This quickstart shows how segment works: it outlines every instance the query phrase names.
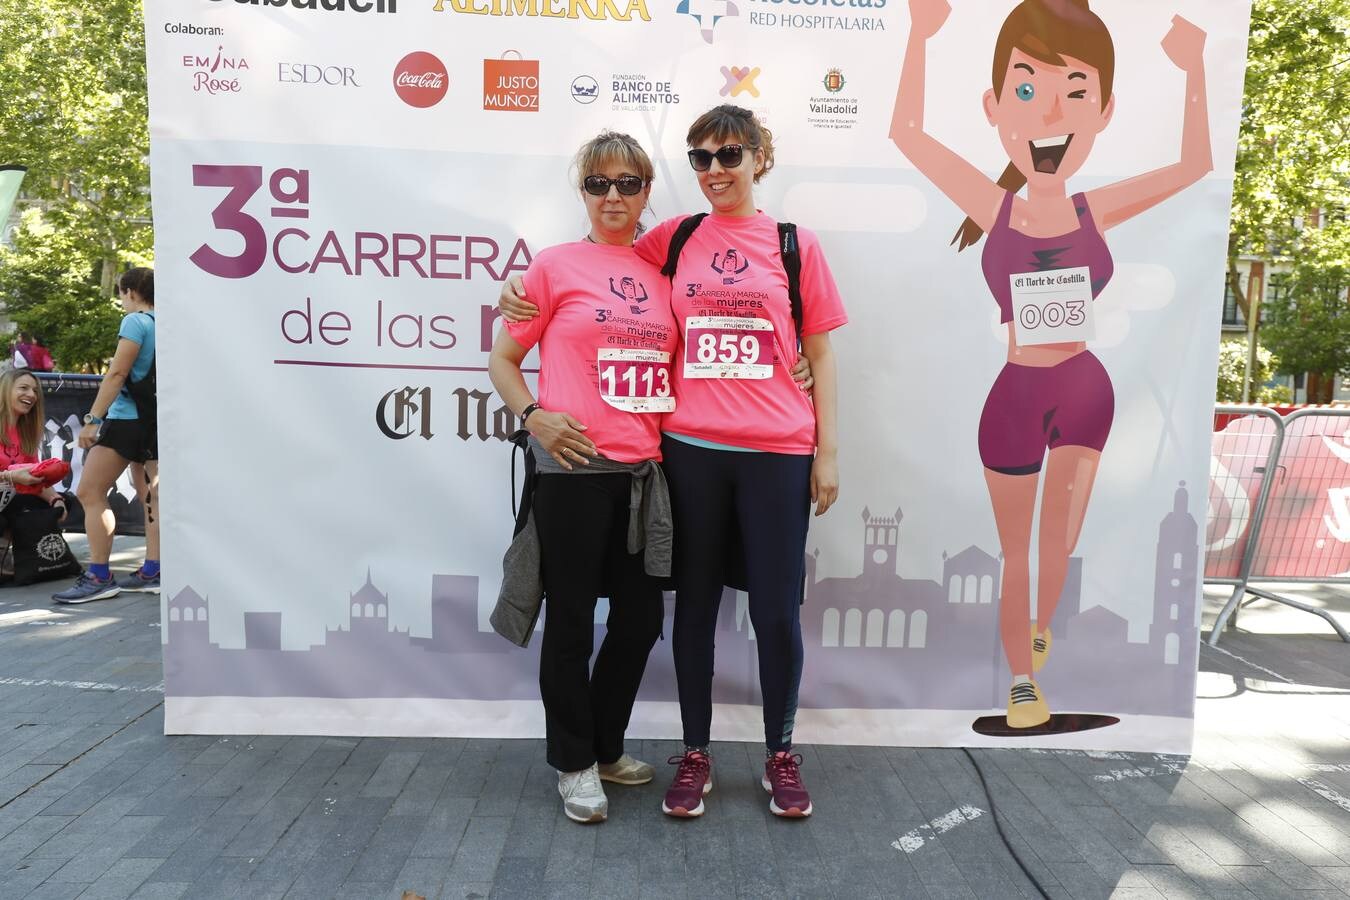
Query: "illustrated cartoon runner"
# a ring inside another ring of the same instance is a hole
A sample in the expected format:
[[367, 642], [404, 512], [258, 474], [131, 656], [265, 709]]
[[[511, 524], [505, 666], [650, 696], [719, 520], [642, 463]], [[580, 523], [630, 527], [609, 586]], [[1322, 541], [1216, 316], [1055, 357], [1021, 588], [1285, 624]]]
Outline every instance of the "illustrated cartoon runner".
[[[734, 277], [743, 273], [748, 269], [750, 264], [748, 259], [742, 260], [739, 255], [737, 249], [729, 248], [725, 254], [714, 253], [711, 269], [723, 277], [723, 282], [727, 285], [734, 284], [741, 279]], [[719, 267], [718, 258], [721, 254], [722, 262]]]
[[[1012, 676], [1006, 724], [1019, 730], [1043, 725], [1051, 719], [1048, 705], [1033, 676], [1045, 663], [1053, 641], [1049, 627], [1081, 529], [1114, 413], [1114, 392], [1108, 372], [1085, 345], [1093, 335], [1093, 302], [1112, 276], [1114, 263], [1102, 233], [1198, 182], [1212, 168], [1203, 55], [1205, 32], [1177, 15], [1160, 46], [1186, 78], [1180, 159], [1177, 163], [1084, 193], [1067, 194], [1065, 182], [1081, 168], [1113, 113], [1114, 46], [1108, 29], [1085, 0], [1023, 0], [1004, 20], [994, 50], [992, 88], [983, 95], [983, 111], [1011, 160], [997, 183], [924, 130], [926, 46], [952, 11], [946, 0], [910, 0], [911, 24], [890, 133], [900, 151], [968, 216], [952, 241], [959, 252], [987, 235], [982, 258], [983, 273], [1008, 329], [1008, 361], [991, 388], [979, 424], [978, 443], [1004, 558], [999, 629]], [[1030, 546], [1043, 470], [1044, 482], [1039, 512], [1038, 620], [1030, 618]]]
[[[612, 275], [609, 279], [609, 288], [610, 292], [628, 304], [631, 312], [637, 316], [647, 311], [641, 308], [641, 304], [647, 302], [649, 296], [645, 287], [630, 276], [624, 276], [620, 279], [619, 286], [616, 287]], [[641, 287], [641, 296], [637, 295]]]

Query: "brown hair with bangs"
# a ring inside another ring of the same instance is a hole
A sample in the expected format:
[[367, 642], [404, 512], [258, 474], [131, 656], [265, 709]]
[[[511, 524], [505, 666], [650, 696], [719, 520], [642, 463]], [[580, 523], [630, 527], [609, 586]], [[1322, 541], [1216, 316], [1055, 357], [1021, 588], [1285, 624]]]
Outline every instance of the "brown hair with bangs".
[[[1023, 0], [1012, 11], [1004, 22], [997, 39], [992, 63], [992, 86], [996, 97], [1001, 97], [1008, 65], [1014, 48], [1049, 65], [1060, 66], [1068, 65], [1063, 56], [1069, 56], [1096, 69], [1099, 75], [1103, 108], [1112, 95], [1114, 72], [1114, 45], [1108, 29], [1099, 17], [1089, 9], [1089, 0]], [[952, 239], [959, 251], [978, 242], [984, 231], [968, 216]], [[996, 182], [1005, 191], [1017, 192], [1026, 183], [1026, 176], [1010, 163]]]
[[754, 151], [762, 151], [764, 155], [764, 168], [753, 175], [753, 182], [758, 183], [774, 166], [773, 135], [769, 128], [761, 123], [751, 110], [731, 104], [725, 104], [713, 108], [702, 115], [691, 125], [687, 135], [687, 143], [692, 149], [708, 139], [738, 142]]

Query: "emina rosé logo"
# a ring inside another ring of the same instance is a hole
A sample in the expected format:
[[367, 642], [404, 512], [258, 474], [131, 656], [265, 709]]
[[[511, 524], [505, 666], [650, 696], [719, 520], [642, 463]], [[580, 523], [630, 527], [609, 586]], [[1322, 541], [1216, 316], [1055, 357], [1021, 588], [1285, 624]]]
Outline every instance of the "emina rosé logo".
[[444, 63], [433, 54], [423, 51], [416, 51], [405, 56], [395, 68], [393, 79], [394, 88], [399, 97], [407, 104], [416, 108], [429, 108], [440, 102], [448, 92], [448, 74]]
[[250, 70], [250, 66], [244, 57], [235, 57], [224, 54], [223, 46], [218, 46], [215, 55], [184, 54], [182, 58], [183, 67], [193, 71], [193, 90], [199, 92], [205, 92], [211, 95], [240, 93], [242, 89], [239, 73]]

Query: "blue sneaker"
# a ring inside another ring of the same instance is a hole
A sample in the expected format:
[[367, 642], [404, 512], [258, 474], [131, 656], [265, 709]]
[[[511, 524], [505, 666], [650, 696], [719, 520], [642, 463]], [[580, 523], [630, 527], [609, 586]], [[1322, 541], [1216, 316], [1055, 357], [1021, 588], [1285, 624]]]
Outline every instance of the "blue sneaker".
[[160, 593], [160, 573], [150, 577], [145, 576], [143, 566], [132, 572], [115, 579], [117, 587], [124, 591], [135, 592], [144, 592], [156, 594]]
[[78, 579], [74, 586], [65, 591], [51, 595], [54, 601], [65, 604], [80, 604], [92, 601], [111, 598], [116, 596], [120, 593], [121, 589], [111, 576], [106, 579], [98, 579], [86, 570]]

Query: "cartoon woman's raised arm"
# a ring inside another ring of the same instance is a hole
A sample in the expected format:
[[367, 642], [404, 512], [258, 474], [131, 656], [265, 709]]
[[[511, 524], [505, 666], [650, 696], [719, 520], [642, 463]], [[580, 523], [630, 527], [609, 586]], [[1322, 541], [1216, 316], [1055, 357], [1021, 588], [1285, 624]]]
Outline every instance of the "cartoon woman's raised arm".
[[1161, 43], [1164, 52], [1186, 75], [1185, 99], [1180, 162], [1087, 193], [1088, 204], [1096, 221], [1103, 230], [1123, 222], [1165, 200], [1198, 181], [1213, 169], [1203, 53], [1206, 35], [1204, 31], [1180, 16], [1174, 16], [1171, 28]]
[[924, 130], [924, 108], [926, 81], [926, 43], [941, 27], [952, 10], [946, 0], [909, 0], [911, 26], [889, 134], [899, 150], [941, 191], [987, 233], [994, 225], [1004, 192], [996, 183], [959, 155], [935, 139]]

